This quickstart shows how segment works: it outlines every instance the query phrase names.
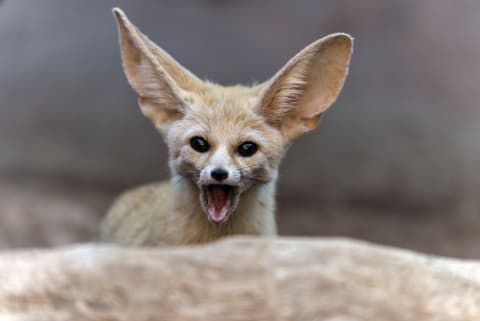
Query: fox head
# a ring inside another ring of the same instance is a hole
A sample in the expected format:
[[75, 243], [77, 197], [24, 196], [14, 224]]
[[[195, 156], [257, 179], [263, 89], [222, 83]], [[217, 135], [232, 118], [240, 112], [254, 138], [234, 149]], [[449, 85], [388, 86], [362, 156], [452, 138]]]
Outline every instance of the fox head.
[[207, 218], [212, 222], [221, 223], [227, 220], [237, 207], [243, 195], [253, 186], [276, 181], [280, 162], [286, 150], [293, 140], [316, 127], [322, 115], [336, 99], [344, 84], [352, 52], [352, 38], [346, 34], [332, 34], [314, 42], [298, 53], [270, 79], [253, 87], [235, 86], [226, 87], [201, 80], [187, 70], [138, 30], [120, 9], [113, 9], [118, 24], [121, 53], [124, 70], [130, 84], [139, 96], [139, 104], [143, 114], [149, 118], [164, 137], [169, 149], [169, 164], [173, 176], [190, 180], [198, 188], [200, 201]]

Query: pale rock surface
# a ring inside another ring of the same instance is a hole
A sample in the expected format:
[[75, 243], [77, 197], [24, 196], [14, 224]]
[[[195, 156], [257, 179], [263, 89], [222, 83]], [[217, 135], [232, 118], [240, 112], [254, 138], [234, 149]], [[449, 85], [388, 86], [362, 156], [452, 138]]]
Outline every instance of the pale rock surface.
[[0, 320], [170, 320], [237, 320], [269, 320], [390, 321], [456, 321], [480, 320], [480, 262], [453, 260], [346, 239], [302, 238], [261, 239], [255, 238], [234, 238], [204, 246], [171, 248], [121, 248], [107, 245], [89, 244], [53, 249], [3, 252], [0, 256]]

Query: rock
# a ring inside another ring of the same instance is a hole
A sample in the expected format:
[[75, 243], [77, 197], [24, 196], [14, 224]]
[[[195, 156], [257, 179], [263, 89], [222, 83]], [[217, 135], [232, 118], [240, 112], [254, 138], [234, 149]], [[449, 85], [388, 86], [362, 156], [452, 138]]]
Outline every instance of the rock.
[[205, 246], [170, 248], [121, 248], [108, 245], [90, 244], [54, 249], [3, 252], [0, 256], [0, 319], [11, 320], [210, 320], [286, 320], [405, 321], [480, 320], [480, 262], [464, 261], [435, 257], [346, 239], [296, 238], [263, 239], [242, 237], [225, 240]]

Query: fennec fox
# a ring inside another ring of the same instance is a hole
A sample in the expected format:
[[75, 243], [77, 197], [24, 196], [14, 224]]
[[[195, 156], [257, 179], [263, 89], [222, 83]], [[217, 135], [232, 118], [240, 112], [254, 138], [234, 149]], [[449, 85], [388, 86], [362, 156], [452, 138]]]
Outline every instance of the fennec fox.
[[295, 56], [268, 81], [254, 86], [222, 86], [201, 80], [187, 70], [137, 29], [120, 9], [112, 10], [117, 20], [123, 66], [128, 81], [138, 95], [141, 110], [155, 125], [168, 145], [171, 182], [151, 184], [127, 192], [116, 200], [102, 224], [100, 237], [103, 241], [131, 245], [171, 245], [201, 243], [233, 234], [276, 235], [274, 196], [279, 164], [288, 147], [298, 136], [315, 128], [319, 123], [321, 116], [336, 99], [345, 81], [352, 52], [352, 38], [346, 34], [331, 34], [312, 43]]

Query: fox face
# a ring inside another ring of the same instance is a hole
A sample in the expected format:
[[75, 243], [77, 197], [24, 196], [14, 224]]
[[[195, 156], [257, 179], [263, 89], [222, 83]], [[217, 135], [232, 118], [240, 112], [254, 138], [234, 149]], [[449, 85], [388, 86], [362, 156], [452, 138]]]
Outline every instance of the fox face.
[[322, 115], [336, 99], [345, 81], [352, 51], [352, 38], [345, 34], [333, 34], [312, 43], [295, 56], [269, 80], [254, 86], [223, 86], [201, 80], [187, 70], [139, 31], [119, 9], [114, 9], [118, 24], [123, 67], [129, 82], [139, 96], [139, 104], [143, 113], [150, 118], [164, 138], [169, 150], [169, 164], [174, 180], [189, 180], [198, 190], [198, 197], [208, 220], [219, 224], [228, 220], [235, 212], [243, 197], [253, 186], [267, 184], [276, 180], [280, 163], [288, 147], [298, 136], [315, 128], [318, 124]]
[[264, 184], [276, 179], [278, 166], [283, 155], [285, 147], [281, 133], [255, 112], [255, 106], [258, 102], [251, 89], [233, 87], [227, 90], [221, 89], [224, 94], [221, 99], [216, 99], [218, 88], [212, 87], [200, 97], [192, 98], [186, 107], [182, 118], [171, 125], [167, 134], [167, 139], [169, 150], [171, 171], [176, 175], [187, 178], [196, 184], [199, 190], [201, 204], [209, 220], [218, 223], [225, 221], [235, 210], [242, 194], [255, 184]]

